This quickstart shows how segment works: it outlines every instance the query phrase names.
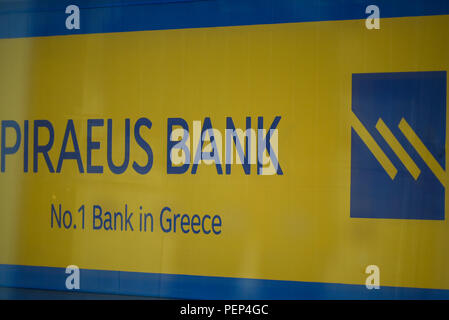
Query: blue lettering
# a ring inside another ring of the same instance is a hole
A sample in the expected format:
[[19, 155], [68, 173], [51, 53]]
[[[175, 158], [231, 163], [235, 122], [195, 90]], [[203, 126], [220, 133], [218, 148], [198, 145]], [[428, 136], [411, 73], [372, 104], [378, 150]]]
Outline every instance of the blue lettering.
[[[64, 135], [63, 142], [58, 163], [57, 168], [58, 173], [61, 171], [63, 160], [68, 159], [77, 160], [78, 168], [79, 172], [82, 173], [84, 172], [83, 164], [81, 158], [79, 147], [77, 140], [76, 133], [74, 126], [73, 120], [69, 119], [67, 123], [66, 130]], [[69, 136], [71, 136], [74, 148], [74, 152], [67, 152], [66, 149]]]
[[[47, 120], [34, 120], [34, 132], [33, 155], [33, 172], [38, 172], [38, 153], [42, 153], [46, 162], [49, 172], [54, 172], [54, 169], [52, 163], [48, 154], [49, 150], [52, 148], [54, 141], [54, 130], [52, 124]], [[39, 128], [46, 128], [49, 133], [49, 140], [47, 144], [43, 145], [39, 145]]]
[[103, 173], [103, 166], [93, 166], [92, 163], [92, 150], [99, 149], [100, 149], [100, 142], [96, 141], [92, 141], [92, 127], [101, 127], [105, 124], [103, 119], [88, 119], [87, 122], [87, 166], [86, 164], [87, 170], [86, 168], [87, 173]]
[[140, 127], [145, 126], [149, 129], [151, 129], [152, 125], [151, 121], [146, 118], [141, 118], [135, 123], [134, 131], [135, 139], [137, 143], [147, 154], [148, 161], [145, 166], [141, 166], [134, 161], [133, 163], [133, 167], [136, 172], [143, 175], [147, 173], [151, 170], [153, 163], [153, 153], [151, 148], [149, 144], [141, 137], [140, 132]]
[[109, 167], [112, 172], [116, 174], [122, 174], [127, 168], [129, 163], [130, 143], [130, 119], [125, 119], [125, 148], [124, 152], [125, 156], [124, 160], [122, 164], [118, 166], [114, 165], [112, 158], [112, 119], [108, 119], [107, 124], [107, 159]]
[[[2, 120], [1, 125], [2, 123], [2, 127], [1, 148], [1, 171], [4, 172], [5, 170], [5, 162], [6, 154], [13, 154], [17, 152], [19, 148], [21, 140], [21, 136], [20, 127], [16, 121], [10, 120]], [[6, 128], [12, 128], [15, 130], [16, 136], [15, 142], [13, 146], [11, 147], [7, 147], [6, 144]]]
[[[189, 128], [187, 123], [184, 119], [180, 118], [168, 118], [167, 129], [167, 174], [182, 174], [186, 172], [189, 168], [190, 164], [190, 152], [189, 148], [186, 144], [189, 137]], [[179, 149], [184, 151], [185, 155], [186, 161], [183, 165], [179, 166], [173, 166], [171, 155], [172, 149]], [[181, 141], [172, 141], [171, 139], [173, 128], [173, 126], [181, 126], [184, 130], [184, 134]]]

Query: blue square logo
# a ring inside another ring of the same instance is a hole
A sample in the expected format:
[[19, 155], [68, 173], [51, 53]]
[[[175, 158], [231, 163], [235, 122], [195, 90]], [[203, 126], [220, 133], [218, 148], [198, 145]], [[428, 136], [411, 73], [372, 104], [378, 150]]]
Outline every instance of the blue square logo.
[[446, 71], [427, 72], [371, 73], [352, 75], [351, 181], [350, 216], [356, 218], [411, 219], [432, 220], [445, 220], [445, 152], [446, 130]]

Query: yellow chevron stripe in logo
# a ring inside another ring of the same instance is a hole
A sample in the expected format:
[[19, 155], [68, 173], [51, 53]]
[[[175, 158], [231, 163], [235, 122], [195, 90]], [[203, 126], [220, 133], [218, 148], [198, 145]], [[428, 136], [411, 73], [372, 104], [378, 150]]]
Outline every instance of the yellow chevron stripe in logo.
[[[443, 186], [446, 187], [446, 180], [445, 171], [404, 118], [402, 118], [398, 127], [426, 164]], [[397, 169], [394, 165], [382, 150], [375, 140], [354, 113], [351, 113], [352, 127], [387, 173], [393, 181], [397, 173]], [[379, 118], [376, 124], [376, 128], [387, 143], [413, 177], [417, 181], [421, 171], [416, 164], [381, 118]]]

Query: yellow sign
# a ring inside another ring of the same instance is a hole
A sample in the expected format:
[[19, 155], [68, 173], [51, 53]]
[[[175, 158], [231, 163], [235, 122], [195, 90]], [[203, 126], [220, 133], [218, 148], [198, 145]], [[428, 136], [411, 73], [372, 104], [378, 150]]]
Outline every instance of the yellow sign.
[[[351, 134], [367, 144], [383, 165], [376, 174], [396, 180], [403, 171], [418, 181], [426, 168], [406, 149], [395, 130], [385, 119], [378, 122], [379, 136], [371, 136], [363, 119], [353, 116], [353, 74], [425, 72], [448, 72], [449, 65], [449, 16], [429, 16], [383, 19], [380, 30], [366, 30], [363, 20], [298, 23], [9, 39], [0, 39], [0, 118], [2, 122], [2, 171], [0, 175], [0, 264], [66, 268], [70, 263], [87, 269], [169, 274], [353, 284], [365, 285], [367, 265], [378, 265], [381, 276], [381, 286], [449, 289], [449, 227], [447, 219], [383, 219], [355, 217], [351, 213]], [[420, 149], [419, 130], [406, 118], [399, 126], [445, 188], [447, 160], [441, 166], [426, 147]], [[401, 162], [387, 156], [374, 139], [385, 139]], [[448, 194], [444, 193], [444, 209]]]

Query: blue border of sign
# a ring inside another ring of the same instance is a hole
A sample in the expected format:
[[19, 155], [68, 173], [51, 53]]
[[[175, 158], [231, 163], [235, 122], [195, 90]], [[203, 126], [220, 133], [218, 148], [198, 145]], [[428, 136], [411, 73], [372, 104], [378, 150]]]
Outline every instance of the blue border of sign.
[[[139, 1], [105, 0], [35, 0], [13, 1], [0, 1], [0, 38], [11, 38], [119, 32], [230, 26], [322, 21], [364, 19], [368, 16], [365, 12], [367, 5], [378, 5], [381, 18], [435, 15], [449, 15], [449, 1], [445, 0], [324, 0], [317, 1], [313, 0], [143, 0]], [[72, 3], [80, 8], [81, 29], [77, 30], [67, 30], [65, 24], [66, 17], [65, 8]]]
[[[150, 273], [116, 271], [80, 269], [80, 292], [86, 292], [106, 294], [133, 295], [168, 298], [246, 300], [271, 300], [280, 299], [291, 300], [302, 299], [306, 300], [349, 299], [363, 300], [374, 299], [449, 299], [449, 290], [381, 286], [379, 290], [373, 289], [369, 290], [363, 285], [294, 281], [202, 276]], [[63, 268], [1, 264], [0, 269], [0, 286], [5, 287], [27, 288], [66, 291], [65, 282], [68, 275]]]

